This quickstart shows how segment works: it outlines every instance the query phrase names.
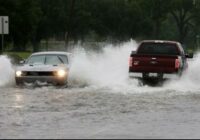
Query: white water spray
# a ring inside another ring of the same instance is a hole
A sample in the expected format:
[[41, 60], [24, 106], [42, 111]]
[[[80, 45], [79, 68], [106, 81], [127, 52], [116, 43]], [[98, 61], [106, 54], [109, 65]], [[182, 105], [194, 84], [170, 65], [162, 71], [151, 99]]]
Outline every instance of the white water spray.
[[133, 40], [131, 41], [118, 46], [108, 45], [104, 47], [101, 53], [89, 52], [87, 52], [79, 47], [78, 48], [74, 50], [74, 58], [72, 64], [71, 70], [70, 77], [72, 80], [76, 80], [79, 84], [84, 84], [98, 86], [105, 87], [114, 86], [125, 85], [127, 84], [128, 72], [128, 61], [130, 53], [132, 50], [136, 49], [137, 43]]
[[138, 45], [135, 41], [131, 40], [131, 41], [125, 43], [117, 46], [111, 45], [106, 45], [103, 49], [101, 53], [97, 53], [88, 51], [86, 51], [80, 47], [77, 47], [74, 51], [74, 58], [72, 64], [70, 75], [70, 79], [73, 85], [85, 85], [92, 86], [100, 88], [110, 88], [113, 92], [130, 93], [153, 92], [157, 92], [165, 90], [170, 90], [186, 92], [191, 91], [195, 91], [200, 90], [200, 77], [199, 73], [200, 67], [200, 54], [190, 62], [189, 63], [189, 69], [181, 79], [177, 81], [171, 81], [167, 82], [164, 86], [160, 87], [150, 87], [146, 86], [142, 87], [138, 86], [138, 80], [130, 80], [128, 77], [128, 61], [131, 51], [136, 49]]
[[[175, 91], [183, 93], [200, 91], [200, 76], [199, 72], [200, 68], [200, 53], [197, 54], [195, 58], [189, 60], [189, 67], [187, 71], [180, 80], [174, 81], [170, 81], [161, 87], [138, 86], [138, 81], [134, 79], [130, 80], [128, 76], [128, 62], [131, 51], [136, 49], [138, 45], [134, 40], [115, 46], [113, 45], [106, 45], [101, 51], [97, 52], [85, 50], [80, 46], [77, 46], [73, 51], [73, 56], [72, 63], [69, 75], [69, 83], [74, 87], [81, 87], [83, 86], [88, 88], [86, 89], [94, 88], [100, 90], [106, 89], [110, 89], [109, 92], [128, 93], [134, 94], [137, 93], [150, 93], [168, 91]], [[9, 58], [6, 56], [0, 56], [0, 87], [8, 85], [14, 85], [14, 70]]]
[[11, 63], [10, 59], [6, 56], [0, 56], [0, 87], [8, 85], [13, 85], [14, 81], [14, 70]]
[[200, 72], [199, 74], [200, 66], [200, 53], [197, 53], [193, 59], [188, 59], [189, 67], [188, 69], [180, 79], [181, 80], [175, 81], [171, 81], [164, 86], [167, 88], [171, 88], [175, 90], [184, 91], [182, 92], [187, 91], [199, 91], [200, 89]]

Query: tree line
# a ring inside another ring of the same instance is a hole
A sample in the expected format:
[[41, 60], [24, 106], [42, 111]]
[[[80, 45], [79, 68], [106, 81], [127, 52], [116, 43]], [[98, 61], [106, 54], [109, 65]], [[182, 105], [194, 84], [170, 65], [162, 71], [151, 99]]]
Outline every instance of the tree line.
[[198, 46], [200, 25], [200, 2], [197, 0], [0, 0], [0, 16], [9, 16], [10, 34], [6, 38], [6, 46], [12, 44], [12, 50], [19, 51], [25, 51], [28, 45], [33, 46], [33, 51], [38, 51], [41, 40], [46, 40], [53, 39], [66, 41], [66, 48], [69, 41], [77, 42], [78, 40], [85, 41], [91, 40], [94, 41], [107, 41], [116, 42], [125, 41], [131, 38], [139, 40], [148, 39], [157, 39], [176, 40], [190, 47]]

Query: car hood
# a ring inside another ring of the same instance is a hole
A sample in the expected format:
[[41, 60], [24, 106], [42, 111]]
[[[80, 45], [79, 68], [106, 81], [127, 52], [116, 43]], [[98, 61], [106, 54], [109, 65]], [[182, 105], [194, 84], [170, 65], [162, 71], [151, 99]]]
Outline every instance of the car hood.
[[62, 69], [67, 70], [70, 68], [66, 65], [55, 65], [57, 66], [49, 65], [26, 65], [28, 64], [25, 65], [16, 67], [16, 70], [25, 71], [54, 71]]

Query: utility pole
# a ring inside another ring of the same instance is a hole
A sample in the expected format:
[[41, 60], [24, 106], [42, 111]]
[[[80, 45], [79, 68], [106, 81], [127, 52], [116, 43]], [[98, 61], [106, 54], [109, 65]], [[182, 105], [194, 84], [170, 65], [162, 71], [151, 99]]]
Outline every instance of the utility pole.
[[1, 25], [2, 31], [1, 35], [2, 33], [2, 44], [1, 47], [2, 45], [1, 52], [3, 55], [4, 45], [4, 23], [3, 25], [4, 21], [4, 18], [1, 18], [1, 23], [2, 27]]
[[5, 34], [9, 34], [9, 25], [8, 20], [9, 20], [8, 16], [0, 16], [0, 27], [1, 41], [1, 54], [3, 54], [4, 50], [4, 36]]

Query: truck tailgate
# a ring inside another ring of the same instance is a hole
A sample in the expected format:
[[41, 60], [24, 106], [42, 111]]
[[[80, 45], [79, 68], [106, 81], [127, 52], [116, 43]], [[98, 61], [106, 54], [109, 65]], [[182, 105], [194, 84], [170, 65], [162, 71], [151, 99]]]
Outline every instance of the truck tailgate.
[[131, 72], [148, 72], [165, 73], [172, 73], [177, 72], [177, 69], [175, 67], [175, 60], [179, 57], [177, 56], [168, 56], [150, 55], [138, 55], [134, 54], [136, 55], [131, 56], [131, 62], [129, 70]]

